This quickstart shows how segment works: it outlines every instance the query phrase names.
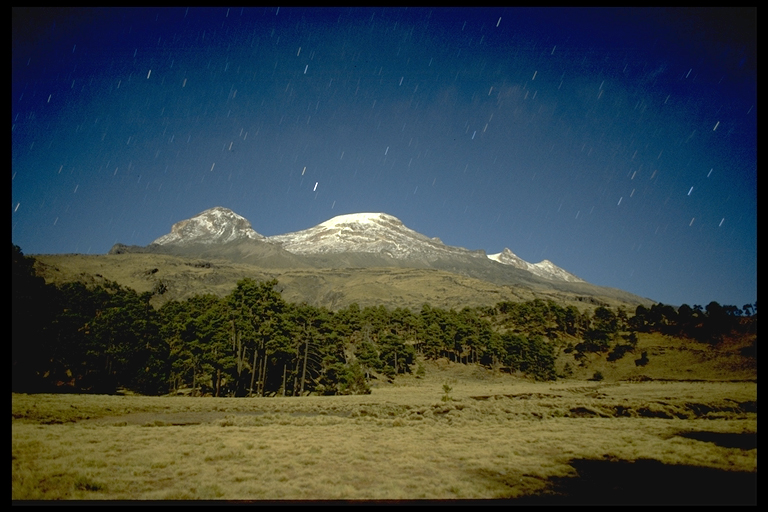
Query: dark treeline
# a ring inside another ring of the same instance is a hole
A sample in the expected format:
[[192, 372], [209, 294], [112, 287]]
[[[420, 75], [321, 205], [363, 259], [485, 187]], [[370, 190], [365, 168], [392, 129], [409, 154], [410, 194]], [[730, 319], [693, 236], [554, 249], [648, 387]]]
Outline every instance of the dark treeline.
[[199, 295], [184, 301], [169, 301], [157, 310], [149, 304], [153, 293], [139, 293], [112, 282], [91, 288], [77, 282], [55, 287], [34, 274], [32, 258], [26, 257], [13, 245], [12, 302], [13, 392], [59, 391], [112, 393], [121, 388], [152, 395], [186, 391], [194, 394], [218, 396], [298, 396], [308, 394], [357, 394], [370, 392], [369, 383], [372, 378], [389, 378], [415, 370], [417, 353], [428, 359], [448, 358], [453, 361], [522, 373], [540, 381], [558, 378], [555, 363], [557, 350], [574, 351], [577, 360], [589, 352], [610, 352], [609, 358], [617, 359], [635, 348], [637, 331], [695, 335], [699, 339], [715, 340], [738, 326], [741, 314], [756, 315], [756, 304], [740, 310], [711, 303], [706, 309], [655, 305], [649, 309], [640, 306], [632, 318], [622, 309], [597, 308], [591, 313], [539, 299], [521, 303], [503, 302], [491, 307], [443, 310], [424, 304], [419, 312], [398, 308], [348, 306], [335, 312], [316, 306], [286, 303], [277, 290], [277, 281], [259, 282], [244, 278], [228, 296]]
[[[691, 338], [704, 342], [718, 342], [726, 335], [734, 331], [744, 331], [743, 317], [755, 317], [757, 313], [757, 303], [744, 305], [741, 309], [731, 305], [722, 305], [713, 301], [705, 307], [698, 305], [691, 306], [684, 304], [676, 309], [671, 306], [662, 304], [655, 304], [650, 309], [643, 306], [638, 306], [634, 315], [629, 324], [632, 329], [641, 332], [658, 332]], [[746, 328], [754, 327], [754, 323], [747, 323]]]

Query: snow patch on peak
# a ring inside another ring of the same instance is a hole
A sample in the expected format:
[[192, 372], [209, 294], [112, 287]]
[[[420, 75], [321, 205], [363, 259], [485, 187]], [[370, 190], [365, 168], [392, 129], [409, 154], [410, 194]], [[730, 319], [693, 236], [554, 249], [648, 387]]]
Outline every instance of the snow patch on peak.
[[488, 258], [503, 264], [506, 264], [515, 266], [518, 268], [522, 268], [527, 270], [527, 265], [530, 265], [520, 258], [507, 248], [503, 248], [505, 249], [500, 253], [493, 254], [488, 256]]
[[318, 225], [328, 228], [356, 224], [379, 224], [383, 222], [402, 225], [401, 221], [395, 217], [384, 213], [357, 213], [353, 214], [340, 215], [332, 218]]
[[541, 276], [569, 282], [585, 282], [585, 281], [557, 266], [550, 261], [545, 259], [538, 263], [532, 265], [533, 269], [531, 271]]
[[536, 266], [543, 269], [554, 269], [558, 268], [549, 260], [545, 259], [538, 263], [534, 264]]

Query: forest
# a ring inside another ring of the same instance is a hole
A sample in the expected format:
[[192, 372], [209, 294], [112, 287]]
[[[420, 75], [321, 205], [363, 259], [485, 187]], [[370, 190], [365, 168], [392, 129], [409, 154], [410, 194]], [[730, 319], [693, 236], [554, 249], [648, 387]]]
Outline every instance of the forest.
[[306, 304], [293, 304], [282, 300], [277, 280], [257, 281], [244, 277], [227, 296], [199, 295], [184, 301], [169, 301], [157, 310], [150, 303], [153, 292], [140, 293], [112, 282], [90, 288], [78, 281], [55, 287], [34, 274], [34, 260], [12, 245], [12, 391], [112, 393], [125, 390], [147, 395], [188, 393], [203, 396], [302, 396], [310, 393], [330, 395], [369, 393], [371, 379], [391, 379], [399, 374], [424, 372], [417, 355], [427, 360], [447, 358], [455, 362], [520, 373], [538, 381], [568, 377], [568, 368], [555, 368], [558, 351], [572, 352], [577, 362], [591, 352], [603, 352], [613, 361], [634, 350], [638, 332], [660, 332], [715, 344], [732, 331], [753, 329], [757, 311], [756, 303], [737, 308], [712, 302], [706, 306], [638, 306], [634, 312], [600, 306], [589, 312], [539, 299], [525, 302], [500, 302], [494, 306], [445, 310], [424, 304], [420, 310], [352, 305], [335, 311]]

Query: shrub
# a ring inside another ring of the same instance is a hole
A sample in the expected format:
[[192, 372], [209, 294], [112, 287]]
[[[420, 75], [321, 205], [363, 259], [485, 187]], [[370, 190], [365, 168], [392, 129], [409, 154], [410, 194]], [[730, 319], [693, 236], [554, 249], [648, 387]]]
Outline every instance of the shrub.
[[633, 347], [631, 345], [627, 345], [617, 344], [611, 351], [608, 355], [607, 360], [610, 361], [615, 361], [622, 358], [626, 353], [632, 351]]
[[444, 396], [440, 399], [443, 401], [451, 401], [452, 397], [450, 395], [451, 390], [452, 392], [452, 387], [450, 386], [446, 383], [444, 383], [442, 387], [444, 392]]

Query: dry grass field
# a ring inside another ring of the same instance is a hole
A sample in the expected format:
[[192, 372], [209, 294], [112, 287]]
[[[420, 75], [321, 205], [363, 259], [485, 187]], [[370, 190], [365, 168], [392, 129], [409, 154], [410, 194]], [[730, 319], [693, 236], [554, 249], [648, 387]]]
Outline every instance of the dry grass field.
[[756, 382], [611, 381], [561, 380], [551, 383], [536, 383], [510, 376], [442, 361], [428, 364], [425, 377], [408, 376], [373, 388], [371, 395], [287, 398], [210, 398], [80, 395], [12, 395], [12, 500], [224, 500], [247, 501], [296, 500], [501, 500], [532, 504], [756, 503], [757, 448]]

